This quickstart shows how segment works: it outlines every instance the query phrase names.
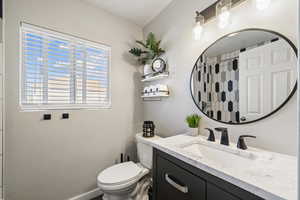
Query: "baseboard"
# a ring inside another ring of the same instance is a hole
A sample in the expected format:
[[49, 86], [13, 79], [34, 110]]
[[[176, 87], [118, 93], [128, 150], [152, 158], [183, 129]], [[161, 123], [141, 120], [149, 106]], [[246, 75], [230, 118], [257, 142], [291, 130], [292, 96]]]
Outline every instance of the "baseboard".
[[87, 192], [71, 198], [67, 200], [90, 200], [99, 196], [103, 194], [101, 190], [98, 188], [95, 189]]

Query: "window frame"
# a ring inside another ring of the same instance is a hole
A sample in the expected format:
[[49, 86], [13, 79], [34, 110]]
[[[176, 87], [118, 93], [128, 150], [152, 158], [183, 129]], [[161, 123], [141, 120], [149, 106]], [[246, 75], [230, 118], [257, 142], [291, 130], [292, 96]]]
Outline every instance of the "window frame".
[[[112, 109], [112, 100], [111, 75], [112, 71], [111, 66], [111, 62], [112, 58], [111, 53], [111, 46], [103, 43], [96, 42], [72, 35], [47, 28], [23, 22], [21, 22], [19, 28], [19, 106], [21, 111], [36, 111], [59, 110], [79, 110], [83, 109], [87, 110]], [[103, 104], [79, 104], [73, 103], [52, 105], [47, 103], [48, 104], [26, 104], [22, 103], [24, 88], [25, 87], [24, 83], [24, 79], [23, 77], [25, 73], [24, 71], [25, 67], [23, 67], [23, 58], [24, 54], [23, 49], [23, 28], [27, 29], [32, 29], [34, 32], [39, 33], [37, 32], [45, 33], [48, 35], [66, 40], [66, 38], [70, 41], [77, 41], [86, 45], [97, 48], [107, 51], [109, 57], [108, 62], [107, 68], [108, 67], [107, 73], [108, 83], [108, 90], [107, 88], [108, 99], [107, 103]]]

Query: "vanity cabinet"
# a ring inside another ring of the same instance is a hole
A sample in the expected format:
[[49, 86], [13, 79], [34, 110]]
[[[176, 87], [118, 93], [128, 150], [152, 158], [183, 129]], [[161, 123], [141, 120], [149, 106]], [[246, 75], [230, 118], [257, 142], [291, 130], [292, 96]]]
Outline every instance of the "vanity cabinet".
[[210, 174], [192, 166], [170, 155], [159, 150], [154, 148], [153, 153], [153, 200], [263, 200], [262, 198], [258, 197], [253, 194]]
[[158, 163], [157, 167], [156, 184], [157, 182], [156, 193], [157, 195], [155, 199], [160, 200], [165, 200], [169, 199], [176, 200], [190, 200], [194, 199], [201, 200], [205, 200], [205, 181], [192, 174], [176, 165], [161, 157], [157, 157], [157, 163]]
[[209, 183], [207, 183], [207, 200], [240, 200], [241, 198], [236, 197], [229, 193]]

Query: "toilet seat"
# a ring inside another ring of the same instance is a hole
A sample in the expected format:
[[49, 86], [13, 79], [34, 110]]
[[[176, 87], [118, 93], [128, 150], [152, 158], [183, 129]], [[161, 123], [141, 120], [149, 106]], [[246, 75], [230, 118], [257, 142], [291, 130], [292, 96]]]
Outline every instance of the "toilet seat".
[[139, 164], [134, 164], [136, 163], [129, 161], [131, 162], [126, 162], [115, 165], [104, 170], [100, 173], [99, 174], [97, 178], [98, 186], [103, 190], [112, 191], [125, 189], [128, 187], [132, 186], [139, 181], [139, 179], [149, 172], [149, 170], [143, 167]]

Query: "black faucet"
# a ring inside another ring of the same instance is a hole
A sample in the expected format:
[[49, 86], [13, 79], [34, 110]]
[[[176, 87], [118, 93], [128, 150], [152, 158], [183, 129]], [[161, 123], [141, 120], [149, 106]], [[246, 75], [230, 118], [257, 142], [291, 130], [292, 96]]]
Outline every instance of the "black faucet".
[[246, 150], [248, 148], [245, 142], [244, 138], [248, 137], [252, 138], [256, 138], [256, 136], [248, 135], [243, 135], [239, 136], [239, 137], [237, 145], [238, 150], [239, 149]]
[[209, 131], [209, 136], [207, 140], [210, 141], [215, 142], [215, 138], [213, 130], [209, 128], [204, 128]]
[[219, 128], [215, 128], [215, 130], [221, 132], [221, 139], [220, 144], [227, 145], [225, 146], [229, 146], [229, 140], [228, 133], [228, 129], [223, 127], [217, 127]]

